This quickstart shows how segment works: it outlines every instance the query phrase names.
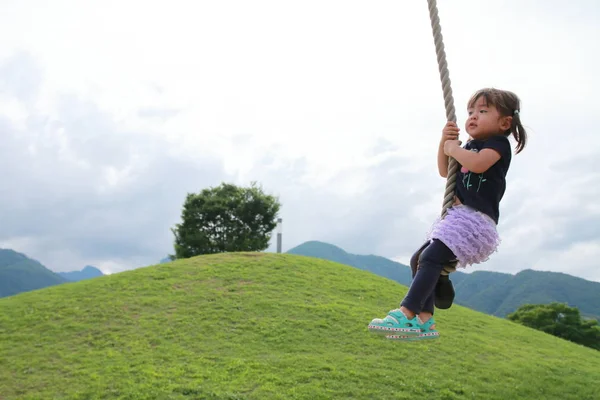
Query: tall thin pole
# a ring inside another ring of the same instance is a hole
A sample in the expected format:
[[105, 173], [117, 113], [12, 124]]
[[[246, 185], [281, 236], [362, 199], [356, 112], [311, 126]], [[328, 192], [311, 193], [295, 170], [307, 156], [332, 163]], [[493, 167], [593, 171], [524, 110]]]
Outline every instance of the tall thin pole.
[[277, 221], [277, 253], [281, 253], [282, 251], [282, 218], [278, 218]]

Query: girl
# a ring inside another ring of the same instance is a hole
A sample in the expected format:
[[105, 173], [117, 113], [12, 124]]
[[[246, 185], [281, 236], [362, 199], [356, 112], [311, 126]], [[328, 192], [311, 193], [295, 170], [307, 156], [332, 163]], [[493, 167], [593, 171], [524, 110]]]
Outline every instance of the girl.
[[496, 249], [500, 242], [496, 227], [499, 220], [499, 204], [505, 192], [506, 184], [505, 178], [511, 162], [511, 150], [508, 136], [512, 134], [517, 143], [516, 150], [517, 155], [525, 147], [527, 137], [520, 118], [520, 100], [513, 92], [490, 88], [485, 88], [473, 94], [467, 105], [468, 118], [464, 126], [470, 138], [464, 147], [460, 147], [459, 130], [455, 122], [448, 122], [443, 130], [438, 153], [438, 165], [440, 176], [447, 178], [448, 156], [453, 157], [458, 165], [454, 204], [449, 208], [446, 216], [437, 220], [428, 235], [426, 244], [419, 249], [412, 258], [418, 260], [419, 266], [408, 291], [399, 308], [390, 311], [386, 317], [373, 319], [367, 328], [372, 332], [386, 334], [388, 339], [409, 340], [428, 339], [440, 337], [433, 318], [436, 286], [444, 265], [455, 262], [461, 267], [486, 261]]

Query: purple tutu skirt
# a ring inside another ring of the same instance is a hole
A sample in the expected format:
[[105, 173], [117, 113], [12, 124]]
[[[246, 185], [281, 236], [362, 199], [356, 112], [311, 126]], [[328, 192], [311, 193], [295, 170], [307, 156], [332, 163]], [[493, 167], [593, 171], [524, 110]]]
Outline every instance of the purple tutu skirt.
[[488, 260], [491, 254], [497, 250], [500, 240], [494, 220], [485, 214], [465, 205], [456, 205], [449, 208], [447, 214], [442, 220], [441, 216], [433, 225], [428, 235], [428, 240], [438, 239], [452, 250], [458, 261], [457, 267], [467, 267], [468, 265], [480, 263]]

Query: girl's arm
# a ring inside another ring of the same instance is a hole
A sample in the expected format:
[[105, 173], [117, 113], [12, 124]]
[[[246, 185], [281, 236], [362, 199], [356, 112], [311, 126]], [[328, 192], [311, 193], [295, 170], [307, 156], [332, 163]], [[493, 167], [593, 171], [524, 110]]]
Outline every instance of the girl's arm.
[[457, 143], [445, 145], [445, 153], [454, 158], [463, 166], [470, 171], [476, 173], [483, 173], [498, 161], [502, 157], [498, 151], [486, 147], [477, 153], [467, 150], [458, 146]]
[[445, 154], [444, 147], [445, 140], [443, 138], [440, 142], [438, 152], [437, 161], [439, 173], [441, 177], [446, 178], [447, 176], [448, 171], [449, 159], [447, 155]]

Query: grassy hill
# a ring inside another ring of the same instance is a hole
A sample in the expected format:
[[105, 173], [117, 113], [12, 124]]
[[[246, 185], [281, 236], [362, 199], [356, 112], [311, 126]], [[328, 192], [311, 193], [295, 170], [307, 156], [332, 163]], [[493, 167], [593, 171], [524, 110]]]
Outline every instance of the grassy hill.
[[29, 291], [69, 282], [66, 278], [62, 277], [48, 269], [37, 261], [29, 258], [23, 254], [9, 249], [0, 249], [0, 297], [4, 297], [14, 295], [18, 293]]
[[[587, 280], [562, 273], [530, 270], [526, 269], [514, 275], [505, 273], [486, 271], [476, 271], [468, 274], [458, 271], [450, 275], [456, 290], [455, 303], [487, 314], [503, 317], [514, 311], [522, 304], [560, 302], [579, 308], [582, 315], [600, 320], [600, 283]], [[375, 273], [409, 286], [412, 279], [409, 266], [376, 256], [351, 254], [336, 246], [318, 241], [308, 241], [290, 250], [287, 253], [309, 256], [338, 262]]]
[[507, 321], [458, 306], [436, 314], [441, 337], [438, 341], [405, 343], [388, 341], [367, 331], [367, 322], [395, 307], [407, 289], [396, 282], [359, 269], [324, 260], [288, 254], [240, 253], [197, 257], [53, 287], [0, 299], [0, 393], [3, 400], [62, 399], [416, 399], [597, 399], [597, 383], [600, 379], [600, 358], [597, 351]]

